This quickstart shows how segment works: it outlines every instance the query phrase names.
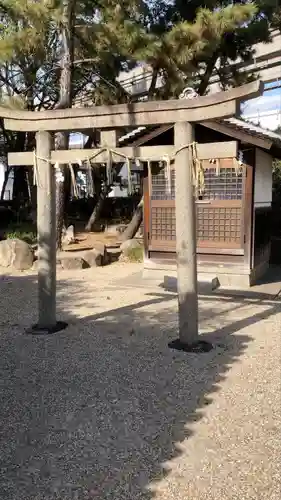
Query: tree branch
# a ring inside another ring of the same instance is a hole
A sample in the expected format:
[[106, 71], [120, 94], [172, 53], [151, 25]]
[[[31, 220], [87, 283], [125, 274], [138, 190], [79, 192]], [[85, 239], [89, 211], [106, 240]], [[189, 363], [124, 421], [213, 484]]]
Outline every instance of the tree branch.
[[153, 68], [152, 75], [152, 77], [150, 85], [148, 92], [148, 99], [150, 99], [153, 97], [155, 90], [156, 87], [159, 70], [157, 68]]
[[210, 82], [210, 79], [214, 70], [219, 54], [217, 50], [212, 56], [207, 64], [205, 72], [201, 79], [201, 81], [198, 87], [197, 91], [199, 95], [203, 95], [206, 91]]
[[83, 59], [80, 59], [73, 61], [73, 66], [87, 63], [96, 63], [96, 59], [92, 58], [87, 58]]

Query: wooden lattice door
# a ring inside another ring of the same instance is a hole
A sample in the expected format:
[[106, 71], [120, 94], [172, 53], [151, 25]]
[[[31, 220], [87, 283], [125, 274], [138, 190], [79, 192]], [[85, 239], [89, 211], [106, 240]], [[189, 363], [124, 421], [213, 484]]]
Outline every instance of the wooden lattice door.
[[[243, 204], [245, 189], [246, 167], [242, 166], [238, 168], [232, 159], [220, 160], [219, 166], [208, 161], [203, 161], [204, 175], [204, 188], [200, 197], [196, 201], [197, 225], [197, 245], [198, 251], [214, 253], [219, 249], [227, 251], [232, 249], [236, 253], [243, 253], [244, 241], [244, 221]], [[176, 243], [175, 204], [175, 171], [172, 166], [169, 179], [166, 170], [152, 165], [150, 173], [150, 216], [149, 251], [175, 251]]]

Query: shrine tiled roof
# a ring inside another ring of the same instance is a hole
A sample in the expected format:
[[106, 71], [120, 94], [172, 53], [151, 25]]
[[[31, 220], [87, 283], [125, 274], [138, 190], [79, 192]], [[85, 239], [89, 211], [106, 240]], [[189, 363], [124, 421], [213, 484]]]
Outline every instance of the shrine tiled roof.
[[[245, 141], [251, 137], [257, 138], [270, 141], [275, 146], [281, 149], [281, 134], [268, 130], [239, 118], [232, 118], [209, 122], [203, 122], [200, 124], [209, 128], [214, 128], [218, 125], [223, 126], [225, 129], [224, 133], [229, 132], [229, 135], [238, 131], [245, 134]], [[147, 135], [152, 130], [159, 131], [161, 133], [167, 129], [167, 126], [163, 127], [154, 127], [153, 129], [150, 127], [139, 127], [130, 131], [119, 138], [119, 144], [121, 145], [129, 141], [136, 140]], [[173, 125], [172, 125], [168, 127], [172, 129]]]
[[230, 118], [219, 121], [224, 125], [230, 128], [235, 130], [244, 131], [248, 134], [263, 139], [268, 139], [281, 148], [281, 133], [279, 134], [273, 131], [265, 129], [257, 125], [251, 123], [240, 118]]

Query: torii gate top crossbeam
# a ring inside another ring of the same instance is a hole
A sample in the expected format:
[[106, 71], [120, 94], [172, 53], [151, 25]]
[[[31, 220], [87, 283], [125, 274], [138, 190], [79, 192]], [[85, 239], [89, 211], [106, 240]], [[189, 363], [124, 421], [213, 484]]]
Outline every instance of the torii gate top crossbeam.
[[236, 115], [241, 100], [257, 97], [261, 94], [264, 85], [257, 81], [227, 91], [190, 100], [151, 101], [138, 103], [71, 109], [36, 112], [9, 110], [5, 108], [0, 108], [0, 115], [3, 119], [7, 130], [30, 132], [43, 131], [81, 130], [94, 128], [103, 129], [108, 128], [135, 127], [153, 124], [166, 124], [178, 122], [193, 122], [218, 118], [226, 118]]

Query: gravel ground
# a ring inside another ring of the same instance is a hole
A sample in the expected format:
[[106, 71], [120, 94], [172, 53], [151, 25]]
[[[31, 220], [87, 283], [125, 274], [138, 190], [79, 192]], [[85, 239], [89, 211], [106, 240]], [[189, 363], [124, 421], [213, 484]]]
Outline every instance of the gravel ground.
[[253, 293], [244, 298], [228, 292], [200, 296], [200, 329], [204, 338], [214, 343], [214, 350], [204, 354], [187, 354], [167, 349], [168, 341], [177, 337], [177, 307], [175, 295], [153, 285], [139, 281], [140, 264], [115, 264], [106, 268], [60, 273], [58, 287], [58, 318], [70, 324], [65, 331], [49, 337], [33, 337], [24, 334], [24, 329], [36, 321], [36, 274], [0, 275], [0, 388], [0, 498], [4, 500], [87, 500], [94, 499], [135, 500], [139, 499], [172, 500], [280, 500], [280, 432], [281, 358], [280, 344], [281, 302], [270, 300]]

